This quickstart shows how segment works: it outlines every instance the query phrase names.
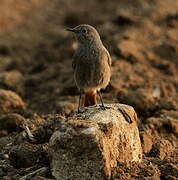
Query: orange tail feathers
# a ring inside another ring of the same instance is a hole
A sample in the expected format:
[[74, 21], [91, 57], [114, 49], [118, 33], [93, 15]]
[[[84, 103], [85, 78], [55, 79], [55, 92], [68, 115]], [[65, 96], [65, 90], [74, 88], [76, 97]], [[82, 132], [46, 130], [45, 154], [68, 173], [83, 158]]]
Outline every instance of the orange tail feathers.
[[85, 98], [84, 105], [85, 107], [90, 106], [97, 104], [97, 98], [96, 100], [97, 94], [95, 91], [90, 91], [85, 93]]

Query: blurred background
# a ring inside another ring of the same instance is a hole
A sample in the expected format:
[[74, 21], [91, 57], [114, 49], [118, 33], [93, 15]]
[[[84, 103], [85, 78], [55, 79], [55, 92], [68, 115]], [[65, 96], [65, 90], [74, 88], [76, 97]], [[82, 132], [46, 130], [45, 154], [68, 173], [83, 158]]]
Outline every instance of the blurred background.
[[14, 0], [1, 0], [0, 13], [0, 75], [1, 79], [0, 83], [0, 87], [13, 90], [21, 95], [26, 102], [28, 102], [30, 108], [44, 113], [48, 113], [53, 111], [59, 112], [62, 105], [73, 107], [71, 103], [76, 103], [77, 90], [73, 81], [73, 76], [71, 66], [71, 62], [75, 40], [71, 34], [65, 31], [65, 27], [73, 27], [79, 24], [84, 23], [92, 25], [97, 28], [105, 45], [111, 53], [113, 64], [113, 74], [111, 82], [109, 86], [105, 91], [105, 99], [109, 102], [116, 102], [127, 103], [133, 105], [139, 110], [138, 113], [145, 113], [149, 107], [155, 105], [161, 100], [171, 103], [177, 98], [178, 79], [177, 75], [178, 69], [178, 32], [177, 28], [178, 24], [178, 2], [173, 0], [119, 0], [121, 1], [113, 0], [98, 0], [85, 2], [81, 0], [32, 0], [28, 1]]
[[[73, 72], [71, 66], [71, 62], [75, 47], [75, 37], [66, 31], [66, 27], [73, 27], [83, 23], [92, 25], [98, 30], [104, 44], [111, 54], [112, 60], [112, 76], [109, 86], [103, 92], [104, 101], [107, 103], [123, 103], [131, 105], [135, 108], [139, 118], [138, 123], [143, 147], [145, 153], [149, 153], [156, 138], [168, 139], [176, 148], [178, 133], [177, 119], [178, 121], [178, 15], [178, 0], [93, 0], [89, 1], [77, 0], [0, 0], [0, 88], [4, 90], [11, 90], [20, 96], [27, 106], [27, 110], [36, 113], [40, 116], [44, 114], [51, 114], [56, 113], [67, 115], [74, 111], [77, 106], [78, 96], [78, 91], [73, 79]], [[167, 166], [159, 171], [164, 172]], [[168, 175], [163, 173], [162, 178]]]
[[139, 114], [149, 115], [149, 110], [154, 111], [154, 109], [159, 103], [172, 104], [177, 101], [178, 81], [178, 13], [178, 1], [170, 0], [119, 0], [96, 0], [86, 2], [81, 0], [32, 0], [28, 1], [14, 0], [1, 0], [0, 13], [0, 87], [12, 90], [18, 93], [28, 103], [29, 107], [39, 112], [46, 113], [61, 111], [62, 106], [66, 106], [70, 112], [75, 107], [76, 101], [77, 89], [73, 80], [73, 73], [71, 67], [72, 56], [74, 51], [75, 39], [71, 34], [65, 31], [65, 27], [72, 27], [84, 23], [92, 25], [97, 28], [105, 45], [109, 51], [112, 57], [113, 70], [111, 82], [107, 89], [103, 92], [105, 101], [110, 103], [115, 102], [127, 103], [132, 105], [137, 109]]

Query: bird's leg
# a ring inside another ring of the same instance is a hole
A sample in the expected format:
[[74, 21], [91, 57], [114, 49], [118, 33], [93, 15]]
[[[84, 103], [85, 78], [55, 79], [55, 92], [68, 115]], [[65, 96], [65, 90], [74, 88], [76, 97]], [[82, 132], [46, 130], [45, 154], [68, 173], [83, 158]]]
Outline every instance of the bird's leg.
[[100, 100], [102, 105], [100, 106], [104, 109], [106, 109], [106, 107], [104, 105], [104, 104], [100, 91], [97, 91], [98, 95], [99, 93]]
[[82, 96], [81, 92], [80, 92], [78, 104], [78, 113], [80, 113], [80, 106], [81, 96]]

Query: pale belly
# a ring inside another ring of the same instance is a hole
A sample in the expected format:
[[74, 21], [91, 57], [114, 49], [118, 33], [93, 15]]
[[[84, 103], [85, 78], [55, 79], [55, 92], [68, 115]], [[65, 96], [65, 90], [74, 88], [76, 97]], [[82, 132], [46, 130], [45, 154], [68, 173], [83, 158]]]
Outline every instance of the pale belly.
[[103, 62], [105, 63], [100, 64], [102, 63], [89, 64], [83, 63], [78, 64], [75, 70], [74, 75], [75, 81], [77, 86], [80, 91], [84, 91], [85, 92], [93, 90], [99, 90], [106, 87], [108, 84], [110, 80], [110, 68], [107, 62]]

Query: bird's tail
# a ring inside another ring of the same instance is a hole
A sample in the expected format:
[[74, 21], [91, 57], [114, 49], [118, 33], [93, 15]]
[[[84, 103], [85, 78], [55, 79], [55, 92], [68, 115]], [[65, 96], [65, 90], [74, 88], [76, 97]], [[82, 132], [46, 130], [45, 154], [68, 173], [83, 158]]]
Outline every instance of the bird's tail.
[[89, 91], [85, 93], [85, 98], [84, 105], [85, 107], [90, 106], [97, 104], [97, 98], [96, 100], [97, 95], [96, 91]]

